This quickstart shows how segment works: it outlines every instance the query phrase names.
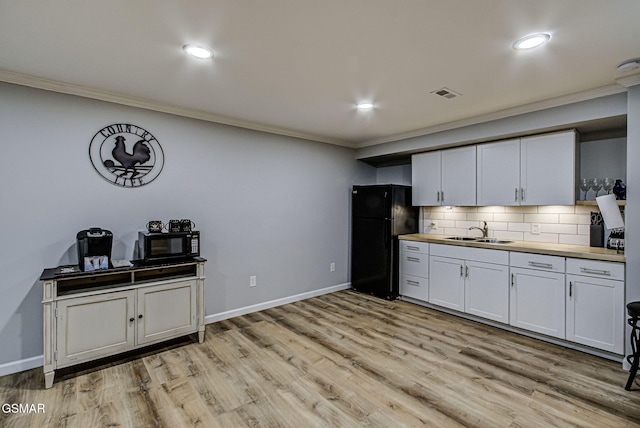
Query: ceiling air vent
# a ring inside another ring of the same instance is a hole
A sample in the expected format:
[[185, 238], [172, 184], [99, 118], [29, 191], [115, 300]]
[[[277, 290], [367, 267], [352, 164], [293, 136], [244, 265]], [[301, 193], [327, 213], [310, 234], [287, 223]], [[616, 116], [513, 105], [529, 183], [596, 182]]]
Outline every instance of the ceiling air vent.
[[433, 94], [443, 97], [447, 99], [452, 99], [462, 95], [462, 94], [456, 92], [449, 89], [445, 87], [442, 88], [431, 92]]

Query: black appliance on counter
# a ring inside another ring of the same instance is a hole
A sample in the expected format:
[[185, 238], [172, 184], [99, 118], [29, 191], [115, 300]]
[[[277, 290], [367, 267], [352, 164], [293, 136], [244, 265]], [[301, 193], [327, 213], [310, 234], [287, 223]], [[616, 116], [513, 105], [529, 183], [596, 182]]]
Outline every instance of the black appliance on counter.
[[78, 263], [80, 270], [85, 271], [87, 270], [102, 269], [110, 267], [111, 256], [113, 235], [111, 231], [98, 228], [89, 228], [91, 229], [81, 231], [77, 233], [77, 247]]
[[155, 233], [140, 231], [138, 235], [138, 255], [141, 262], [146, 263], [152, 263], [162, 261], [167, 261], [185, 259], [200, 256], [200, 231], [180, 232], [165, 232]]
[[398, 270], [399, 252], [398, 235], [418, 232], [418, 207], [412, 206], [411, 186], [391, 185], [371, 185], [369, 186], [353, 186], [352, 195], [352, 240], [351, 263], [351, 285], [354, 290], [392, 300], [397, 298], [399, 293], [399, 274]]

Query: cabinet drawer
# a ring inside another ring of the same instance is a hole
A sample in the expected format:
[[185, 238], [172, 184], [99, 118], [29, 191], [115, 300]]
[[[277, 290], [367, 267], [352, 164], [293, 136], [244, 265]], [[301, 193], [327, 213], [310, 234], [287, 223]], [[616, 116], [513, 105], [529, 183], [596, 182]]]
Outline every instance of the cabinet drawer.
[[429, 262], [429, 257], [427, 254], [407, 252], [400, 252], [400, 273], [406, 275], [410, 275], [424, 278], [428, 278]]
[[428, 279], [414, 276], [406, 275], [402, 274], [404, 275], [400, 275], [399, 294], [405, 297], [409, 297], [417, 299], [424, 301], [428, 301]]
[[565, 259], [564, 257], [535, 254], [515, 252], [510, 252], [510, 266], [531, 269], [536, 269], [553, 272], [565, 273]]
[[509, 251], [488, 249], [467, 247], [455, 245], [439, 244], [432, 244], [430, 248], [430, 253], [431, 255], [475, 261], [482, 262], [505, 265], [509, 264]]
[[414, 252], [418, 253], [429, 254], [429, 243], [425, 242], [412, 241], [400, 240], [400, 250], [404, 252]]
[[592, 260], [567, 258], [567, 273], [571, 274], [595, 277], [600, 277], [606, 279], [610, 279], [622, 281], [625, 279], [625, 267], [623, 263], [616, 263]]

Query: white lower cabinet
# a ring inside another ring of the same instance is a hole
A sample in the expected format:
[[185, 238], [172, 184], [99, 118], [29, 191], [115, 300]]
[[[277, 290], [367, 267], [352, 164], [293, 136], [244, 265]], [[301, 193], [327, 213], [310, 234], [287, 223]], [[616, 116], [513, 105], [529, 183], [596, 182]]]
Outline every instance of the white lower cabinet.
[[191, 333], [197, 330], [196, 280], [188, 280], [132, 290], [108, 293], [59, 301], [57, 308], [58, 312], [57, 327], [57, 359], [58, 367], [90, 360], [129, 350], [139, 345], [149, 344]]
[[516, 327], [558, 338], [565, 339], [565, 268], [564, 264], [565, 259], [561, 257], [511, 252], [510, 257], [510, 309], [509, 324]]
[[566, 294], [567, 301], [566, 310], [567, 321], [566, 328], [566, 339], [578, 343], [618, 354], [624, 354], [624, 325], [625, 321], [624, 302], [624, 264], [574, 259], [567, 259]]
[[200, 344], [204, 341], [204, 258], [198, 261], [171, 264], [158, 267], [144, 267], [121, 270], [113, 269], [100, 272], [63, 275], [56, 274], [54, 269], [46, 269], [41, 278], [44, 282], [43, 310], [44, 314], [44, 360], [45, 388], [51, 388], [56, 369], [90, 361], [192, 333], [197, 333]]
[[[508, 323], [509, 300], [508, 265], [508, 252], [504, 251], [441, 245], [431, 245], [429, 295], [429, 303], [437, 305], [504, 323]], [[449, 257], [455, 254], [462, 258]]]
[[191, 333], [196, 330], [197, 322], [196, 280], [180, 281], [157, 286], [137, 289], [137, 305], [138, 309], [137, 332], [137, 345], [148, 344]]
[[400, 275], [399, 282], [399, 294], [404, 297], [408, 297], [427, 302], [429, 290], [428, 286], [429, 268], [429, 243], [400, 240], [400, 247], [399, 268]]
[[425, 301], [434, 305], [509, 325], [521, 329], [619, 355], [624, 355], [625, 304], [625, 264], [621, 263], [470, 247], [431, 243], [428, 248], [429, 269], [424, 267], [424, 254], [417, 258], [418, 247], [413, 249], [413, 256], [406, 248], [402, 251], [405, 259], [401, 261], [401, 294]]
[[509, 320], [509, 296], [508, 281], [509, 269], [507, 265], [471, 261], [467, 261], [465, 269], [466, 271], [465, 286], [465, 312], [491, 320], [507, 324]]
[[429, 303], [459, 311], [464, 311], [464, 260], [446, 257], [432, 256], [430, 258]]
[[62, 367], [68, 365], [91, 360], [105, 356], [126, 351], [132, 348], [135, 342], [135, 291], [120, 291], [97, 296], [90, 296], [59, 301], [57, 307], [57, 366]]

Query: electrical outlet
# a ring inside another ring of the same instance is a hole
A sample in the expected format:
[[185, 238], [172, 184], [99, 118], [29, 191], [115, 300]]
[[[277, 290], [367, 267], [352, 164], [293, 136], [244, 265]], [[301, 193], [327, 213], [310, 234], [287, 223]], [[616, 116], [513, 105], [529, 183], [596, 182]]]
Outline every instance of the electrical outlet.
[[335, 262], [332, 262], [330, 265], [330, 272], [335, 272], [336, 269]]
[[255, 287], [257, 284], [257, 280], [256, 276], [250, 276], [249, 281], [249, 286], [251, 287]]
[[536, 223], [532, 223], [531, 228], [531, 234], [534, 235], [539, 235], [540, 233], [540, 224]]

